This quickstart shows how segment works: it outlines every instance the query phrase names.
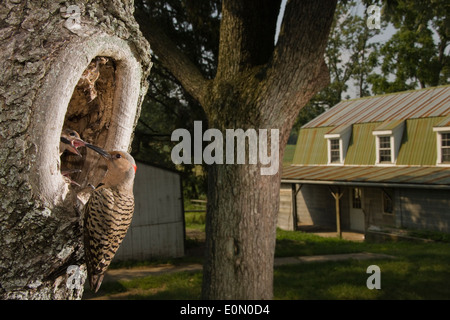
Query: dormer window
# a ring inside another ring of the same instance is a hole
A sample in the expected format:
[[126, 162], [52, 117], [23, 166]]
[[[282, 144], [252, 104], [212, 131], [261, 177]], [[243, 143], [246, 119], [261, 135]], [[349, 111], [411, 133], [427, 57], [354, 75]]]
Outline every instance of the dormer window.
[[437, 162], [436, 160], [437, 165], [450, 165], [450, 127], [448, 126], [450, 123], [450, 119], [443, 122], [443, 126], [439, 126], [432, 128], [437, 134], [436, 138], [437, 144]]
[[330, 163], [341, 163], [340, 150], [340, 144], [339, 139], [329, 139], [330, 147], [330, 156], [329, 154]]
[[397, 159], [398, 154], [402, 138], [404, 126], [404, 120], [391, 120], [383, 123], [379, 126], [372, 132], [375, 137], [376, 141], [376, 164], [382, 165], [389, 164], [395, 164]]
[[378, 150], [379, 154], [378, 155], [379, 163], [392, 163], [392, 156], [391, 137], [389, 136], [378, 136], [379, 142], [378, 141], [379, 146]]
[[323, 136], [327, 139], [328, 157], [328, 164], [335, 165], [343, 165], [344, 163], [349, 141], [352, 125], [342, 125], [334, 128]]
[[450, 165], [450, 132], [446, 132], [448, 133], [442, 133], [441, 136], [441, 163], [449, 163]]

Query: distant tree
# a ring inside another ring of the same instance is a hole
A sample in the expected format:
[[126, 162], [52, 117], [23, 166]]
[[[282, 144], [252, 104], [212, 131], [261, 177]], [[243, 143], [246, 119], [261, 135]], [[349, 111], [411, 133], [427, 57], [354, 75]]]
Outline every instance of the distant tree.
[[375, 94], [400, 91], [446, 84], [450, 83], [450, 60], [448, 48], [450, 44], [450, 7], [447, 0], [424, 1], [400, 0], [391, 0], [384, 3], [382, 18], [393, 24], [397, 31], [380, 49], [379, 56], [379, 66], [382, 72], [372, 73], [368, 79], [372, 85], [372, 89]]
[[[292, 131], [294, 136], [300, 127], [342, 100], [350, 98], [347, 94], [344, 98], [343, 94], [348, 90], [350, 82], [356, 87], [359, 98], [370, 95], [370, 90], [366, 79], [374, 68], [377, 50], [379, 43], [372, 41], [373, 37], [381, 31], [374, 29], [369, 29], [366, 24], [367, 18], [366, 10], [368, 6], [358, 1], [340, 1], [337, 6], [332, 25], [325, 53], [325, 58], [330, 74], [330, 84], [314, 96], [300, 112]], [[361, 13], [357, 11], [359, 4]]]
[[[338, 3], [326, 51], [326, 61], [330, 71], [331, 84], [319, 93], [325, 103], [326, 101], [330, 107], [341, 101], [343, 93], [348, 89], [349, 80], [353, 80], [358, 91], [357, 93], [359, 97], [367, 96], [369, 91], [365, 80], [372, 68], [372, 63], [368, 56], [376, 49], [377, 43], [370, 41], [373, 36], [380, 32], [376, 29], [369, 29], [367, 26], [367, 16], [366, 12], [367, 6], [357, 1], [347, 1]], [[359, 3], [360, 9], [363, 13], [357, 11]]]
[[[136, 159], [171, 168], [176, 168], [171, 159], [171, 150], [175, 143], [170, 140], [171, 133], [178, 128], [185, 128], [193, 134], [193, 124], [195, 120], [199, 120], [207, 123], [206, 116], [200, 104], [183, 87], [177, 79], [163, 66], [159, 57], [155, 54], [153, 67], [149, 80], [150, 86], [142, 107], [141, 116], [135, 131], [132, 154]], [[209, 78], [213, 77], [216, 71], [219, 39], [218, 38], [220, 23], [221, 1], [185, 1], [173, 0], [163, 1], [157, 0], [139, 1], [134, 1], [138, 10], [145, 10], [147, 16], [157, 22], [172, 39], [176, 39], [177, 43], [192, 62]], [[186, 198], [196, 198], [206, 194], [206, 176], [197, 173], [207, 170], [195, 170], [203, 165], [184, 164], [176, 167], [182, 174], [183, 188]]]

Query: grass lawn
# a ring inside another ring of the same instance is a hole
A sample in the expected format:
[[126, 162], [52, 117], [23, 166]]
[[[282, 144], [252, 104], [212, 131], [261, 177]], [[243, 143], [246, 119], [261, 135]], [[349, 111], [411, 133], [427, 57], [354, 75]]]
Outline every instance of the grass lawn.
[[187, 229], [193, 229], [203, 231], [205, 230], [206, 214], [206, 203], [195, 203], [185, 199], [184, 207], [185, 213], [185, 225]]
[[[327, 262], [280, 266], [274, 269], [274, 299], [450, 299], [450, 244], [442, 242], [428, 243], [399, 242], [383, 243], [370, 243], [346, 241], [335, 238], [322, 238], [315, 235], [297, 232], [290, 232], [278, 230], [277, 239], [276, 256], [331, 254], [357, 252], [367, 252], [388, 254], [398, 258], [392, 260], [388, 259], [360, 261], [352, 260], [336, 262]], [[367, 278], [371, 275], [366, 273], [368, 265], [379, 265], [381, 273], [381, 290], [369, 290], [366, 285]]]
[[[450, 299], [450, 244], [441, 242], [427, 243], [419, 243], [403, 242], [375, 244], [342, 240], [335, 238], [324, 238], [311, 234], [278, 230], [277, 235], [276, 257], [361, 252], [381, 253], [395, 256], [397, 259], [386, 259], [361, 261], [351, 260], [336, 262], [322, 262], [280, 266], [274, 269], [274, 298], [283, 300], [302, 299]], [[202, 276], [202, 272], [181, 272], [135, 279], [131, 281], [104, 283], [101, 290], [104, 294], [112, 294], [121, 299], [200, 299]], [[366, 286], [367, 279], [371, 274], [366, 273], [367, 267], [374, 264], [379, 266], [381, 271], [381, 290], [369, 290]]]
[[[391, 260], [385, 259], [361, 261], [351, 260], [345, 261], [281, 266], [274, 269], [274, 299], [403, 299], [450, 299], [450, 272], [447, 266], [450, 262], [450, 253], [447, 245], [439, 244], [418, 244], [404, 243], [372, 247], [371, 252], [381, 252], [396, 255], [397, 259]], [[381, 290], [369, 290], [366, 286], [367, 278], [371, 275], [366, 273], [368, 265], [376, 265], [380, 267], [381, 275]]]

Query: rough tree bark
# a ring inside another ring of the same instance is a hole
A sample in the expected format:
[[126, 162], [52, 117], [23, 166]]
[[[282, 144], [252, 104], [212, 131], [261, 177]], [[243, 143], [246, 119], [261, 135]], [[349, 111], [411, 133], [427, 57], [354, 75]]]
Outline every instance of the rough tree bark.
[[[220, 130], [231, 129], [279, 129], [280, 135], [279, 153], [281, 159], [292, 126], [299, 111], [313, 95], [329, 82], [328, 71], [324, 61], [324, 52], [337, 1], [292, 0], [288, 2], [278, 43], [274, 46], [275, 27], [281, 1], [265, 0], [223, 0], [218, 67], [215, 79], [207, 80], [201, 73], [177, 48], [158, 26], [147, 22], [145, 16], [137, 15], [145, 36], [152, 44], [152, 48], [162, 63], [180, 82], [189, 93], [201, 103], [207, 115], [209, 126]], [[203, 297], [207, 299], [271, 299], [273, 292], [273, 261], [276, 232], [276, 219], [279, 205], [280, 169], [277, 175], [260, 175], [260, 165], [214, 165], [209, 166], [208, 207], [206, 227], [207, 257], [204, 268]]]
[[[78, 193], [80, 189], [68, 183], [60, 174], [61, 166], [71, 164], [82, 169], [81, 174], [72, 178], [83, 186], [97, 183], [105, 170], [97, 170], [97, 157], [83, 149], [83, 158], [61, 162], [59, 155], [59, 138], [63, 125], [71, 127], [79, 132], [84, 140], [108, 149], [127, 150], [139, 115], [141, 102], [147, 89], [146, 79], [151, 67], [149, 44], [142, 36], [133, 15], [134, 1], [102, 0], [93, 1], [79, 0], [72, 3], [77, 6], [65, 7], [64, 2], [42, 0], [38, 1], [3, 0], [0, 8], [0, 175], [0, 299], [79, 299], [82, 295], [85, 274], [82, 267], [83, 257]], [[81, 80], [83, 72], [96, 57], [107, 57], [107, 63], [101, 64], [98, 80], [89, 87]], [[78, 284], [68, 285], [68, 268], [71, 264], [79, 267]]]

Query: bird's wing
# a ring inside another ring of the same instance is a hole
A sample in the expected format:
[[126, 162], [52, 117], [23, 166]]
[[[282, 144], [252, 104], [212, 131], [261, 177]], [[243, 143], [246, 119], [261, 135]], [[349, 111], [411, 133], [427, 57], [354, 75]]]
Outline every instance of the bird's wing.
[[99, 276], [105, 273], [118, 248], [126, 234], [131, 221], [134, 209], [134, 200], [132, 196], [108, 188], [100, 187], [93, 192], [87, 204], [84, 219], [84, 241], [86, 262], [89, 275], [91, 280], [93, 275]]

